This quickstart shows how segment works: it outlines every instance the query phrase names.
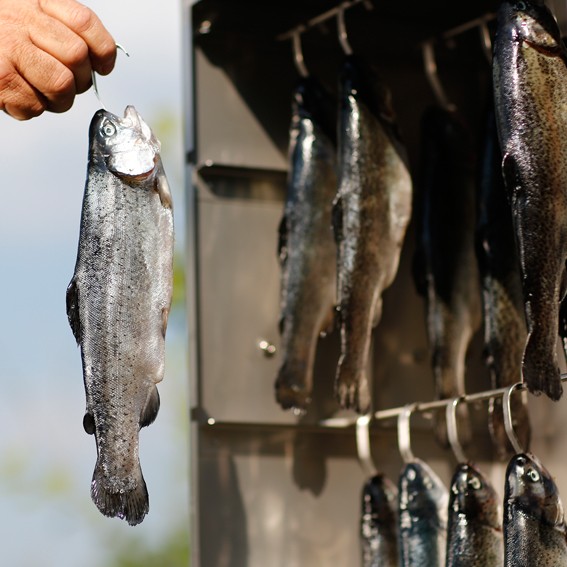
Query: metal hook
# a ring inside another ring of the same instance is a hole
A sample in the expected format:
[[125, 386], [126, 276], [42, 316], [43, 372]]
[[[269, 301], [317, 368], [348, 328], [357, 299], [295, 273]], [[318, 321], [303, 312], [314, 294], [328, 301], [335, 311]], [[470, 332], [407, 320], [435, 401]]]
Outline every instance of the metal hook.
[[433, 45], [433, 40], [422, 43], [422, 52], [426, 76], [433, 91], [438, 103], [444, 108], [450, 111], [454, 111], [456, 107], [454, 104], [450, 103], [444, 91], [438, 76]]
[[505, 431], [516, 454], [523, 453], [524, 451], [514, 431], [511, 411], [510, 396], [516, 388], [524, 388], [524, 382], [519, 382], [514, 384], [508, 389], [506, 391], [503, 396], [503, 414]]
[[490, 65], [492, 62], [492, 42], [489, 29], [486, 21], [483, 20], [479, 25], [479, 30], [482, 48], [487, 60]]
[[300, 37], [303, 30], [302, 28], [299, 28], [293, 33], [292, 38], [294, 61], [295, 65], [301, 77], [305, 78], [309, 76], [309, 73], [305, 65], [304, 60], [301, 43], [301, 39]]
[[361, 465], [365, 473], [369, 477], [376, 475], [376, 468], [371, 456], [369, 424], [371, 420], [372, 414], [367, 414], [357, 418], [356, 425], [356, 442], [358, 458]]
[[[93, 88], [96, 96], [103, 109], [106, 110], [106, 107], [102, 101], [98, 89], [96, 78], [96, 73], [93, 68], [91, 72], [92, 82]], [[126, 49], [120, 44], [115, 43], [117, 50], [121, 50], [128, 58], [130, 55]]]
[[338, 36], [340, 44], [343, 50], [346, 55], [352, 55], [353, 51], [351, 46], [348, 40], [348, 36], [345, 23], [345, 5], [342, 5], [337, 12], [337, 16]]
[[397, 425], [398, 441], [398, 447], [401, 456], [405, 464], [416, 461], [411, 449], [410, 436], [410, 421], [412, 412], [416, 409], [417, 405], [416, 403], [405, 405], [398, 417]]
[[448, 439], [453, 452], [458, 462], [463, 463], [468, 462], [458, 437], [456, 412], [458, 404], [464, 399], [462, 395], [453, 399], [446, 407], [446, 416]]

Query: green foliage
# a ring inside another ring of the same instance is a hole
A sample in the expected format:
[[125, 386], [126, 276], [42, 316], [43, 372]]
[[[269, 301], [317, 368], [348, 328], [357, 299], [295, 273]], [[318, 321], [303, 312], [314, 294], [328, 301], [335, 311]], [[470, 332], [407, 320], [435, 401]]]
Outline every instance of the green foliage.
[[112, 564], [108, 567], [189, 567], [189, 536], [188, 531], [183, 528], [174, 533], [157, 549], [149, 549], [142, 539], [133, 544], [130, 540], [127, 546], [120, 550]]

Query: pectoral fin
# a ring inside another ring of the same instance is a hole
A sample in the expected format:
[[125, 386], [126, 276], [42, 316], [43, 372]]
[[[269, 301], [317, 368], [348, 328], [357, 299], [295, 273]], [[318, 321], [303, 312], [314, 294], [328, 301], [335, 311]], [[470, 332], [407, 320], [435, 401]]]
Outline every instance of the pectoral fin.
[[158, 171], [158, 173], [156, 176], [155, 189], [159, 195], [161, 203], [164, 208], [172, 209], [172, 197], [170, 187], [162, 165], [160, 160]]
[[81, 339], [81, 327], [79, 313], [79, 290], [75, 279], [73, 277], [68, 287], [66, 293], [66, 307], [69, 323], [77, 343], [79, 344]]

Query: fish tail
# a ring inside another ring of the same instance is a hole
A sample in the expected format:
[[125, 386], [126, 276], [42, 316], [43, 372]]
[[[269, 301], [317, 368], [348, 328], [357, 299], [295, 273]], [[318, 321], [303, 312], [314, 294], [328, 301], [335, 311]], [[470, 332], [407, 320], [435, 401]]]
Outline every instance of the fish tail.
[[343, 354], [340, 358], [338, 365], [335, 386], [336, 398], [341, 408], [346, 409], [353, 409], [360, 414], [364, 414], [368, 412], [370, 408], [370, 394], [366, 372], [358, 366], [358, 362], [354, 356], [347, 354]]
[[311, 378], [307, 376], [310, 374], [307, 361], [299, 362], [300, 361], [293, 362], [289, 360], [285, 360], [279, 370], [275, 383], [275, 393], [277, 401], [283, 409], [305, 410], [310, 402], [310, 389]]
[[94, 503], [102, 514], [109, 517], [116, 517], [126, 520], [130, 526], [134, 526], [142, 522], [149, 509], [149, 498], [147, 489], [139, 463], [135, 472], [126, 481], [122, 479], [109, 479], [104, 473], [102, 464], [97, 461], [91, 484], [91, 496]]
[[544, 393], [552, 400], [556, 401], [561, 398], [563, 391], [561, 381], [560, 372], [557, 361], [556, 352], [555, 335], [552, 333], [553, 341], [553, 345], [550, 338], [548, 341], [546, 334], [532, 331], [529, 334], [524, 353], [522, 365], [522, 374], [529, 391], [536, 395]]

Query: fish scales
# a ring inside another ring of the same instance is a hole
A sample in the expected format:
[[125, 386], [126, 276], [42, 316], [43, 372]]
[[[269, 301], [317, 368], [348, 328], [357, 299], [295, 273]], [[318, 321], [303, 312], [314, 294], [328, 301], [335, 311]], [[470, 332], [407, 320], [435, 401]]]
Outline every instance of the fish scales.
[[444, 567], [446, 554], [447, 521], [448, 491], [434, 471], [423, 461], [417, 459], [405, 465], [401, 472], [398, 485], [399, 491], [399, 550], [401, 567]]
[[389, 93], [373, 71], [351, 55], [346, 58], [342, 73], [338, 144], [339, 168], [339, 186], [333, 212], [333, 228], [338, 245], [337, 266], [337, 299], [341, 336], [341, 354], [336, 375], [336, 395], [341, 407], [355, 409], [363, 414], [368, 410], [370, 403], [370, 391], [366, 374], [372, 329], [379, 323], [382, 311], [382, 293], [392, 282], [397, 272], [402, 245], [411, 213], [412, 185], [407, 165], [407, 157], [397, 131]]
[[564, 109], [564, 102], [567, 98], [567, 52], [562, 42], [557, 24], [549, 9], [541, 1], [502, 1], [499, 11], [494, 54], [494, 92], [499, 136], [503, 155], [503, 171], [512, 209], [521, 267], [524, 302], [528, 336], [524, 351], [522, 370], [528, 389], [535, 394], [544, 393], [553, 400], [560, 399], [562, 392], [556, 346], [559, 329], [559, 303], [564, 295], [565, 263], [567, 256], [567, 146], [563, 143], [567, 136], [567, 114]]
[[[479, 179], [477, 238], [477, 255], [481, 281], [484, 318], [484, 358], [490, 373], [492, 388], [500, 388], [512, 385], [520, 380], [523, 353], [527, 335], [519, 261], [513, 226], [512, 213], [504, 185], [501, 167], [502, 156], [497, 135], [493, 97], [491, 96], [487, 110]], [[512, 449], [505, 431], [503, 419], [502, 400], [498, 398], [489, 401], [489, 429], [500, 459], [510, 458]], [[523, 447], [529, 447], [531, 433], [527, 405], [527, 394], [522, 392], [510, 399], [515, 431]]]
[[449, 503], [446, 567], [501, 567], [503, 563], [503, 541], [501, 511], [497, 494], [482, 473], [470, 463], [463, 463], [458, 465], [452, 478]]
[[[481, 305], [478, 269], [475, 254], [475, 194], [474, 153], [469, 132], [457, 114], [436, 106], [427, 109], [422, 119], [420, 190], [416, 200], [416, 248], [413, 268], [417, 291], [425, 298], [427, 333], [435, 386], [435, 395], [439, 400], [465, 394], [465, 361], [467, 350], [481, 322]], [[471, 438], [467, 407], [462, 403], [457, 413], [461, 438], [465, 443]], [[438, 440], [443, 446], [448, 446], [445, 414], [435, 415], [435, 432]]]
[[99, 510], [107, 516], [124, 518], [132, 525], [140, 523], [149, 509], [147, 489], [139, 463], [138, 435], [140, 428], [153, 422], [159, 409], [159, 396], [155, 385], [164, 378], [165, 334], [172, 290], [173, 228], [171, 197], [159, 155], [159, 143], [133, 107], [128, 107], [123, 119], [105, 111], [98, 111], [91, 121], [88, 172], [83, 204], [77, 260], [73, 277], [67, 291], [67, 310], [70, 323], [81, 350], [86, 399], [85, 430], [96, 437], [97, 459], [90, 493]]
[[281, 265], [280, 306], [280, 320], [282, 360], [275, 383], [276, 399], [284, 409], [305, 410], [310, 401], [316, 348], [320, 334], [333, 328], [336, 296], [336, 249], [331, 226], [331, 212], [336, 190], [336, 152], [333, 129], [330, 125], [329, 96], [312, 77], [300, 80], [293, 93], [292, 115], [289, 152], [290, 169], [284, 214], [280, 226], [279, 256]]
[[550, 474], [533, 454], [517, 454], [510, 460], [506, 472], [504, 507], [504, 523], [505, 567], [563, 567], [567, 565], [567, 545], [563, 506], [556, 486]]
[[397, 512], [398, 492], [394, 483], [383, 474], [378, 473], [366, 481], [362, 491], [362, 496], [360, 532], [362, 567], [398, 567], [398, 543]]

